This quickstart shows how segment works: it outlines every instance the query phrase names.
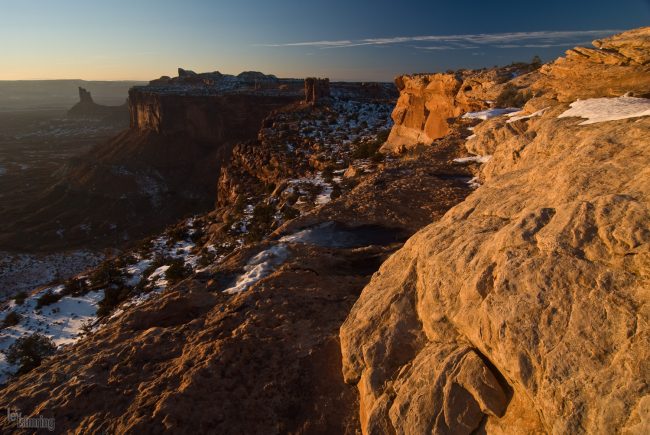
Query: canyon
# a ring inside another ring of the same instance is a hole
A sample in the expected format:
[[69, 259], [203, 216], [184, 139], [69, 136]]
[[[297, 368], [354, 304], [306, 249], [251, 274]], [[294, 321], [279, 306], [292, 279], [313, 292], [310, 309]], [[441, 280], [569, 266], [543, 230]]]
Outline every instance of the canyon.
[[[366, 434], [475, 433], [647, 433], [650, 428], [648, 297], [650, 286], [650, 98], [650, 28], [639, 28], [594, 42], [595, 49], [580, 47], [541, 67], [521, 64], [480, 70], [399, 76], [395, 85], [380, 83], [338, 83], [323, 79], [292, 80], [247, 71], [237, 76], [179, 70], [177, 78], [162, 77], [129, 92], [130, 129], [94, 149], [65, 170], [65, 181], [48, 198], [46, 212], [75, 219], [82, 215], [107, 228], [97, 240], [144, 238], [96, 267], [64, 281], [35, 289], [22, 302], [5, 301], [3, 311], [19, 313], [21, 321], [0, 331], [0, 348], [6, 349], [26, 332], [43, 331], [61, 348], [28, 373], [10, 377], [15, 367], [3, 360], [7, 382], [0, 392], [0, 402], [25, 414], [56, 418], [56, 431], [79, 433], [197, 433], [362, 433]], [[86, 208], [54, 212], [62, 194]], [[14, 429], [3, 414], [0, 427]], [[52, 302], [38, 305], [46, 293]]]

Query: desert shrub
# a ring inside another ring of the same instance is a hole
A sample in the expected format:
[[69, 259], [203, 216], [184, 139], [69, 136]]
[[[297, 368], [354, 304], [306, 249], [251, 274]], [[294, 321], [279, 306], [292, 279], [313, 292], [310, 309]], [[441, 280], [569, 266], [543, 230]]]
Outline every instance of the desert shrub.
[[102, 300], [99, 301], [96, 315], [99, 317], [104, 317], [110, 315], [117, 306], [121, 303], [127, 299], [131, 292], [129, 288], [123, 287], [109, 287], [104, 290], [104, 294]]
[[523, 107], [526, 102], [532, 97], [531, 91], [520, 92], [517, 87], [512, 84], [507, 84], [499, 95], [496, 100], [496, 107]]
[[300, 212], [295, 208], [289, 205], [285, 205], [281, 210], [283, 220], [286, 221], [293, 219], [299, 216]]
[[112, 284], [121, 285], [122, 283], [123, 274], [116, 265], [116, 264], [110, 261], [105, 261], [91, 274], [89, 278], [93, 287], [104, 287]]
[[170, 284], [175, 283], [185, 278], [191, 274], [191, 269], [187, 266], [185, 264], [183, 259], [175, 259], [171, 261], [168, 269], [165, 272], [165, 277]]
[[94, 323], [91, 319], [85, 320], [87, 321], [82, 322], [81, 329], [80, 327], [82, 334], [86, 335], [91, 333], [93, 329]]
[[376, 162], [374, 163], [379, 163], [385, 160], [385, 155], [379, 152], [377, 152], [371, 157], [371, 161]]
[[332, 186], [332, 191], [330, 194], [330, 198], [333, 200], [341, 196], [342, 192], [342, 190], [339, 184], [337, 183], [333, 183]]
[[542, 66], [543, 62], [541, 58], [537, 55], [535, 55], [532, 59], [530, 65], [533, 70], [539, 69]]
[[89, 289], [85, 279], [72, 278], [64, 283], [64, 288], [63, 293], [68, 294], [74, 296], [79, 296], [87, 293]]
[[213, 263], [215, 259], [215, 254], [207, 250], [202, 250], [199, 258], [197, 263], [199, 267], [206, 267]]
[[122, 262], [125, 266], [136, 264], [138, 262], [138, 258], [134, 255], [131, 253], [127, 253], [120, 257]]
[[22, 291], [20, 292], [14, 296], [14, 300], [17, 305], [22, 305], [28, 296], [26, 292]]
[[317, 196], [322, 192], [323, 188], [323, 186], [318, 184], [310, 183], [303, 183], [305, 184], [301, 186], [302, 190], [304, 190], [307, 195], [308, 201], [313, 202], [315, 202]]
[[246, 237], [247, 241], [259, 241], [270, 231], [274, 221], [275, 208], [273, 205], [259, 204], [254, 208], [253, 213]]
[[180, 241], [184, 240], [187, 236], [187, 231], [185, 227], [181, 226], [177, 226], [168, 231], [168, 235], [170, 240], [173, 241]]
[[240, 216], [243, 212], [247, 204], [246, 203], [246, 199], [243, 197], [245, 196], [241, 194], [239, 195], [238, 195], [233, 208], [235, 214]]
[[57, 302], [63, 297], [63, 293], [55, 293], [49, 290], [44, 293], [37, 299], [37, 303], [36, 308], [39, 309], [45, 306], [47, 306]]
[[147, 255], [153, 248], [153, 240], [150, 238], [143, 240], [137, 245], [136, 249], [139, 254], [143, 256]]
[[327, 165], [322, 172], [322, 176], [325, 182], [331, 183], [333, 179], [334, 175], [334, 167], [330, 165]]
[[18, 324], [22, 318], [20, 314], [15, 311], [10, 311], [5, 317], [2, 324], [3, 327], [9, 327], [14, 326]]
[[359, 159], [371, 158], [383, 160], [383, 158], [378, 156], [380, 147], [385, 143], [387, 139], [390, 132], [389, 130], [382, 130], [376, 135], [375, 139], [368, 142], [357, 143], [353, 149], [351, 155], [352, 158]]
[[377, 153], [379, 148], [381, 145], [374, 141], [372, 142], [363, 142], [356, 145], [351, 154], [352, 157], [356, 159], [364, 159], [369, 158], [373, 156]]
[[24, 374], [39, 366], [44, 358], [53, 354], [56, 350], [56, 346], [52, 340], [41, 334], [35, 333], [28, 336], [24, 336], [18, 339], [4, 352], [6, 356], [7, 360], [10, 364], [21, 364], [17, 374]]
[[354, 178], [344, 178], [341, 183], [341, 187], [346, 190], [350, 190], [354, 188], [358, 183], [358, 181]]

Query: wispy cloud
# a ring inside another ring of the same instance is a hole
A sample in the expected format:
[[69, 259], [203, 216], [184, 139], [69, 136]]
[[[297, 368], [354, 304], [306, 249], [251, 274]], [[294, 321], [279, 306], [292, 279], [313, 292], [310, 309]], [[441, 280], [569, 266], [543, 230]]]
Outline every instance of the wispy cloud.
[[[572, 45], [582, 43], [587, 39], [594, 39], [620, 32], [620, 30], [606, 29], [602, 30], [560, 31], [548, 31], [468, 34], [450, 35], [437, 35], [407, 36], [383, 38], [371, 38], [352, 40], [309, 41], [284, 43], [258, 44], [259, 46], [274, 47], [310, 47], [324, 49], [344, 48], [364, 46], [397, 45], [409, 44], [411, 47], [427, 50], [474, 49], [480, 46], [489, 46], [497, 48], [509, 48], [532, 47], [541, 48]], [[425, 43], [435, 43], [435, 45], [422, 45]]]

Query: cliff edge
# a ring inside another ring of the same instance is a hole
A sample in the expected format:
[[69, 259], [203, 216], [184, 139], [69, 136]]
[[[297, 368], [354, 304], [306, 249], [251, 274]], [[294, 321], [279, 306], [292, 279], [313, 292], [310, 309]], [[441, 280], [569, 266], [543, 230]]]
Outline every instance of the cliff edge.
[[[648, 325], [650, 277], [650, 125], [649, 89], [650, 27], [594, 42], [597, 49], [576, 48], [554, 63], [514, 82], [535, 93], [520, 113], [492, 118], [476, 126], [466, 146], [485, 162], [479, 177], [483, 184], [463, 202], [451, 209], [441, 220], [418, 232], [375, 273], [340, 330], [345, 381], [357, 386], [360, 396], [360, 417], [363, 433], [647, 433], [650, 427], [649, 413], [650, 337]], [[454, 93], [459, 82], [440, 76], [433, 78]], [[410, 86], [404, 86], [400, 101], [412, 99]], [[390, 136], [401, 135], [405, 125], [397, 124]], [[426, 124], [419, 133], [431, 137]]]

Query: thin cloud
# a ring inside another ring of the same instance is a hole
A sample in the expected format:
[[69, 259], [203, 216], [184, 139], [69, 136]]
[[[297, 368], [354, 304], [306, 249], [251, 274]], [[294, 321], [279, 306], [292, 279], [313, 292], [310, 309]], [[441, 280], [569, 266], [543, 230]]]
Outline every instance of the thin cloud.
[[370, 38], [353, 40], [312, 41], [268, 44], [258, 44], [259, 46], [274, 47], [311, 47], [323, 49], [344, 48], [364, 46], [393, 45], [433, 42], [437, 45], [422, 45], [415, 47], [427, 50], [437, 50], [475, 48], [479, 46], [489, 46], [501, 48], [536, 47], [540, 48], [575, 44], [588, 38], [597, 38], [620, 32], [621, 30], [606, 29], [602, 30], [564, 31], [508, 32], [510, 33], [441, 35], [406, 36], [385, 38]]
[[299, 42], [276, 44], [257, 44], [258, 46], [275, 47], [293, 47], [298, 46], [321, 47], [326, 47], [347, 46], [354, 43], [352, 41], [346, 40], [339, 41], [321, 41], [303, 42]]
[[582, 45], [589, 44], [591, 41], [569, 42], [560, 43], [551, 43], [529, 44], [511, 44], [495, 45], [496, 48], [544, 48], [559, 47], [563, 47], [575, 45]]

